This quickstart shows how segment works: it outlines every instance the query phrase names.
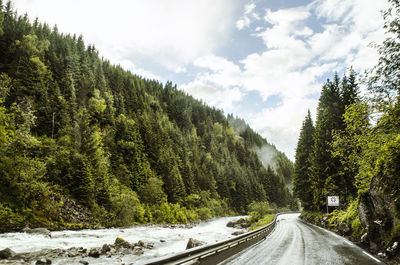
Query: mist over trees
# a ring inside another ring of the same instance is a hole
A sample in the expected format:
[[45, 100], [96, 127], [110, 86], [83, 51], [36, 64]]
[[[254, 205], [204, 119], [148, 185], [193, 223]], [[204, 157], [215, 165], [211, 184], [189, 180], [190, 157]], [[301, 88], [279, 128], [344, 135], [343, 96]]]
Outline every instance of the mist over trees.
[[[151, 222], [187, 222], [234, 213], [245, 213], [252, 202], [267, 201], [279, 208], [293, 203], [292, 197], [286, 184], [290, 183], [293, 166], [286, 156], [245, 125], [245, 130], [239, 131], [235, 123], [243, 125], [242, 121], [231, 116], [225, 117], [221, 110], [210, 107], [179, 90], [172, 82], [162, 83], [137, 76], [101, 58], [93, 45], [86, 46], [82, 36], [63, 34], [36, 19], [32, 24], [26, 15], [20, 16], [13, 10], [10, 2], [5, 3], [0, 0], [0, 151], [0, 230], [18, 229], [26, 225], [58, 228], [69, 227], [63, 208], [71, 198], [87, 209], [96, 222], [106, 226]], [[267, 146], [276, 153], [270, 165], [264, 165], [253, 148]]]

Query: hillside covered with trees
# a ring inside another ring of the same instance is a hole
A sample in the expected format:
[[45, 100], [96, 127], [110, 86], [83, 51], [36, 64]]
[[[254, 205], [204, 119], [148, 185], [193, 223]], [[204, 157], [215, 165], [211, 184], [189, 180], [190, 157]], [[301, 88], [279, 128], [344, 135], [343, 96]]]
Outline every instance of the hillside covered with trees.
[[[179, 90], [170, 82], [163, 84], [157, 81], [144, 79], [121, 68], [100, 57], [99, 53], [93, 45], [86, 46], [82, 37], [58, 32], [57, 27], [51, 28], [37, 19], [31, 23], [26, 16], [18, 16], [10, 3], [0, 1], [0, 231], [16, 230], [28, 226], [45, 226], [53, 229], [91, 227], [95, 224], [103, 226], [119, 226], [137, 223], [183, 223], [235, 213], [245, 213], [252, 202], [266, 201], [278, 207], [284, 207], [292, 203], [292, 197], [285, 183], [290, 183], [293, 166], [286, 156], [253, 131], [242, 121], [231, 116], [225, 117], [221, 110], [210, 107]], [[264, 146], [274, 151], [274, 159], [264, 166], [256, 150]]]
[[[400, 237], [400, 92], [399, 66], [400, 62], [400, 3], [396, 0], [391, 0], [392, 7], [384, 12], [385, 26], [388, 36], [384, 42], [377, 46], [380, 57], [377, 65], [367, 73], [362, 83], [358, 83], [356, 74], [350, 69], [349, 73], [340, 79], [337, 75], [323, 85], [318, 107], [316, 120], [314, 124], [309, 113], [305, 119], [300, 133], [296, 151], [294, 182], [294, 191], [304, 207], [303, 215], [309, 220], [333, 229], [359, 243], [375, 253], [381, 252], [381, 257], [388, 257], [400, 263], [398, 244]], [[327, 215], [327, 198], [336, 194], [340, 199], [341, 207]], [[368, 96], [361, 97], [359, 91], [361, 84], [368, 88]]]

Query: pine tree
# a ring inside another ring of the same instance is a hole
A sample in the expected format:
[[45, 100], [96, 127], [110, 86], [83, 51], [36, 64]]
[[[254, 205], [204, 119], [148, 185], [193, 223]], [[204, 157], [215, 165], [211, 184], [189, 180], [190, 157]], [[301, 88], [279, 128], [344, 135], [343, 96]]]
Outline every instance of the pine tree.
[[308, 113], [302, 125], [299, 138], [297, 145], [295, 157], [295, 168], [293, 181], [294, 193], [296, 197], [300, 199], [301, 202], [304, 209], [308, 210], [311, 208], [313, 201], [313, 196], [311, 192], [311, 159], [311, 155], [313, 150], [314, 142], [314, 133], [315, 129], [313, 125], [310, 110]]
[[[332, 139], [332, 131], [335, 129], [340, 129], [343, 127], [342, 118], [341, 102], [338, 78], [336, 74], [334, 81], [327, 80], [322, 89], [317, 110], [317, 117], [315, 129], [315, 134], [313, 150], [311, 157], [311, 163], [313, 199], [313, 208], [320, 210], [324, 209], [326, 202], [326, 196], [340, 192], [336, 182], [338, 178], [338, 167], [341, 165], [339, 159], [333, 158], [331, 145]], [[335, 186], [331, 186], [333, 177]], [[329, 184], [325, 185], [328, 179]]]

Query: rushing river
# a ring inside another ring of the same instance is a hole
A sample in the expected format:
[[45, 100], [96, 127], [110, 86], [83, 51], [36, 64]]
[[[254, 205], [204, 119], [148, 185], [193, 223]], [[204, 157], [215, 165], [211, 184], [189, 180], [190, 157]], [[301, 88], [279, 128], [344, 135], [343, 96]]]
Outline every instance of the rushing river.
[[[69, 231], [59, 231], [51, 232], [51, 237], [36, 234], [16, 233], [12, 233], [0, 234], [0, 249], [9, 248], [17, 253], [32, 252], [48, 249], [68, 249], [72, 247], [82, 247], [87, 249], [101, 247], [105, 244], [114, 244], [116, 238], [120, 237], [131, 243], [142, 241], [146, 244], [154, 244], [154, 249], [146, 249], [142, 255], [115, 255], [111, 257], [101, 256], [99, 258], [85, 257], [66, 258], [64, 257], [52, 260], [52, 264], [79, 264], [83, 260], [89, 262], [89, 264], [144, 264], [149, 260], [184, 251], [189, 238], [193, 238], [208, 243], [212, 243], [234, 237], [230, 234], [238, 230], [234, 228], [230, 228], [225, 225], [230, 221], [239, 219], [241, 217], [223, 217], [200, 223], [190, 228], [175, 228], [152, 225], [134, 226], [130, 228], [122, 228], [91, 230]], [[19, 264], [17, 263], [12, 263], [0, 260], [0, 264]]]

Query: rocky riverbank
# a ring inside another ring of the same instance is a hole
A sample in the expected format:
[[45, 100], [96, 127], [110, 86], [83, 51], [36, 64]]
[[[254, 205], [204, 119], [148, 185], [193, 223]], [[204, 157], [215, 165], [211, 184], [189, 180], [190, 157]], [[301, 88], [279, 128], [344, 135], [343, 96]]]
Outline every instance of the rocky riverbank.
[[71, 259], [77, 261], [82, 264], [89, 264], [88, 258], [100, 258], [101, 256], [109, 258], [116, 258], [127, 255], [142, 255], [146, 249], [153, 249], [154, 244], [150, 243], [145, 244], [142, 240], [135, 243], [131, 243], [120, 237], [118, 237], [113, 244], [105, 244], [101, 247], [90, 248], [90, 249], [82, 247], [74, 247], [67, 249], [46, 249], [38, 251], [18, 254], [8, 248], [6, 249], [0, 250], [0, 262], [12, 264], [18, 263], [19, 264], [34, 264], [38, 265], [45, 264], [52, 264], [54, 260], [67, 259]]
[[[24, 229], [24, 232], [0, 234], [0, 264], [56, 264], [60, 265], [81, 264], [144, 264], [149, 260], [180, 252], [189, 247], [213, 243], [233, 237], [232, 233], [239, 230], [237, 228], [227, 227], [227, 223], [241, 218], [239, 217], [225, 217], [190, 225], [143, 225], [124, 228], [120, 228], [89, 230], [80, 230], [50, 231], [44, 228]], [[188, 244], [192, 237], [191, 244]]]

